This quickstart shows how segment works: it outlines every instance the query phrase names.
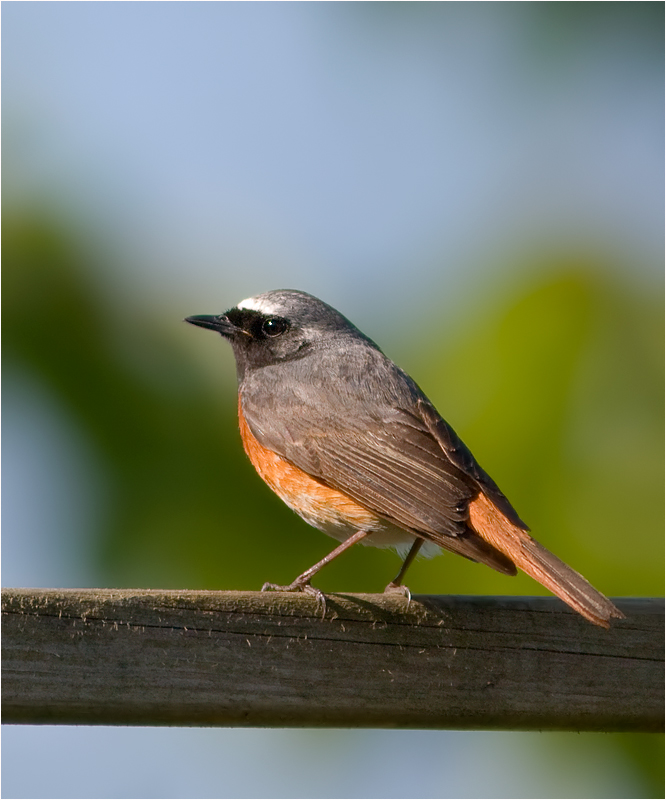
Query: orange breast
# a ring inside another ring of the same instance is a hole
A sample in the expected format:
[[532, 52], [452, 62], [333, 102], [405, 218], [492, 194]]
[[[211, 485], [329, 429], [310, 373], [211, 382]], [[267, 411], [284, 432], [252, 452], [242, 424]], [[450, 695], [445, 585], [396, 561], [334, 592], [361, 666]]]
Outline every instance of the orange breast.
[[251, 432], [243, 413], [241, 401], [239, 396], [238, 412], [240, 432], [244, 448], [251, 462], [264, 481], [284, 502], [310, 524], [339, 539], [343, 539], [359, 530], [381, 530], [387, 525], [382, 519], [344, 494], [319, 481], [274, 452], [261, 445]]

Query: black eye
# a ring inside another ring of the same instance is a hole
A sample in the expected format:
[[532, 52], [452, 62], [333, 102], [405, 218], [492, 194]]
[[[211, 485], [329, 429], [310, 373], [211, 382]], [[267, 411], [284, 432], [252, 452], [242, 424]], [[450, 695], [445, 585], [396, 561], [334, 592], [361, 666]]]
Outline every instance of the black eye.
[[284, 333], [288, 329], [289, 325], [286, 320], [278, 317], [274, 317], [265, 319], [262, 325], [262, 331], [266, 336], [275, 337]]

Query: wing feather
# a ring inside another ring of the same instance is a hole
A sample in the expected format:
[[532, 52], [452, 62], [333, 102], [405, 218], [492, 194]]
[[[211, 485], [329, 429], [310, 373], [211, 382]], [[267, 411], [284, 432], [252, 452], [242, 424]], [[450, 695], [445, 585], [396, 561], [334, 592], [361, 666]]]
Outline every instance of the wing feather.
[[[317, 382], [307, 372], [290, 380], [288, 389], [278, 368], [269, 367], [245, 377], [240, 388], [243, 412], [247, 422], [258, 441], [309, 474], [340, 491], [386, 519], [441, 546], [513, 575], [513, 563], [474, 533], [468, 525], [470, 501], [488, 487], [492, 500], [511, 506], [449, 426], [441, 418], [415, 383], [380, 352], [363, 349], [364, 370], [350, 373], [343, 370], [346, 361], [333, 352], [321, 354]], [[308, 370], [304, 361], [289, 364], [293, 370]], [[267, 392], [269, 385], [279, 388]]]

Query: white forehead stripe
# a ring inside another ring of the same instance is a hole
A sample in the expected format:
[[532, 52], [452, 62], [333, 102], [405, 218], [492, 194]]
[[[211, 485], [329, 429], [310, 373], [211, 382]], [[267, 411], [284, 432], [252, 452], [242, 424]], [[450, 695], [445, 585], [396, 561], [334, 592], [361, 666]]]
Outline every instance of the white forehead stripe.
[[277, 314], [277, 307], [270, 303], [266, 298], [258, 297], [252, 297], [241, 301], [237, 306], [240, 309], [257, 311], [264, 314]]

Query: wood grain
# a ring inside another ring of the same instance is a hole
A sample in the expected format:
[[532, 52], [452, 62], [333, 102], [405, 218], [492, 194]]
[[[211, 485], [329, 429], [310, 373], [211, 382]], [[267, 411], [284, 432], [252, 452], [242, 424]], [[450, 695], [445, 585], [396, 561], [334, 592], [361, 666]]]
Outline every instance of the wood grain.
[[605, 630], [591, 625], [554, 598], [417, 596], [410, 601], [390, 595], [327, 595], [326, 619], [312, 597], [283, 593], [114, 590], [5, 590], [2, 594], [2, 721], [6, 723], [267, 726], [304, 726], [653, 731], [663, 729], [664, 600], [627, 598], [616, 600], [626, 617]]

